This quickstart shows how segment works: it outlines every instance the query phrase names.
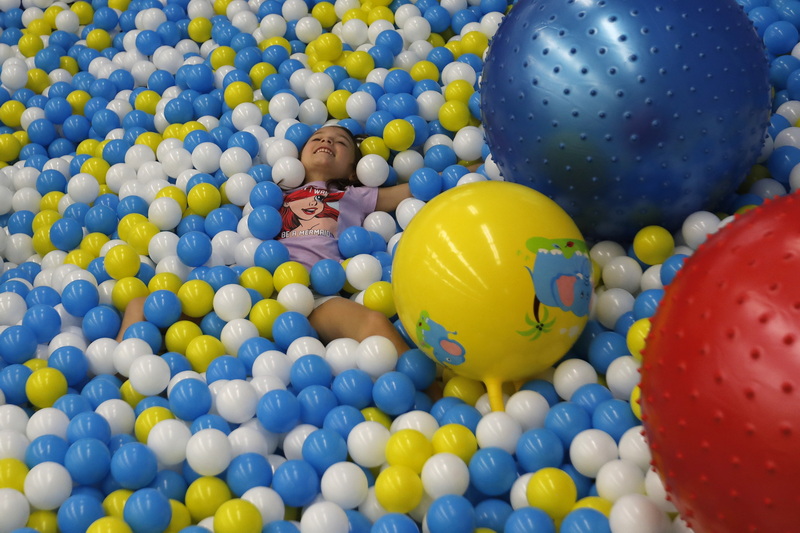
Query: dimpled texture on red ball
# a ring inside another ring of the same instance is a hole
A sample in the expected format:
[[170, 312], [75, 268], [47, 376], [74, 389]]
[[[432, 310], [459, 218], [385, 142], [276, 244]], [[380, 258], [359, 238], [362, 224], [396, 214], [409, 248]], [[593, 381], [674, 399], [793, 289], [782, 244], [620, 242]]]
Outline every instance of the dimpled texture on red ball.
[[800, 515], [800, 459], [800, 404], [800, 238], [800, 196], [793, 194], [770, 201], [742, 215], [713, 235], [687, 261], [670, 286], [654, 319], [643, 358], [641, 388], [643, 423], [655, 464], [676, 507], [696, 533], [797, 532]]

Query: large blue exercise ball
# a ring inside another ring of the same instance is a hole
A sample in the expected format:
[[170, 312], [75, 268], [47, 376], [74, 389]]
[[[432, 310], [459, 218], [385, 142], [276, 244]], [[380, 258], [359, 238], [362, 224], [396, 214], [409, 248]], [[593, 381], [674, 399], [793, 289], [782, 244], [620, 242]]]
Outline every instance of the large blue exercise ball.
[[637, 0], [519, 0], [499, 27], [487, 53], [481, 84], [481, 107], [488, 145], [505, 179], [527, 185], [552, 198], [571, 215], [585, 236], [591, 239], [627, 240], [641, 227], [656, 223], [674, 231], [694, 211], [718, 207], [736, 189], [760, 155], [770, 112], [770, 90], [767, 59], [763, 44], [746, 14], [735, 0], [642, 2]]

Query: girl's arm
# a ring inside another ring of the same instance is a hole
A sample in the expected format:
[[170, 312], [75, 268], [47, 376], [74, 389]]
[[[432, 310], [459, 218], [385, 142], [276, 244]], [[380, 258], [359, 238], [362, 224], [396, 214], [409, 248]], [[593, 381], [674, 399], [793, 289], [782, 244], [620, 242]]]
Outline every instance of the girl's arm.
[[383, 187], [378, 189], [378, 194], [377, 198], [376, 211], [381, 211], [390, 212], [395, 210], [401, 201], [412, 196], [410, 190], [408, 183], [389, 187]]

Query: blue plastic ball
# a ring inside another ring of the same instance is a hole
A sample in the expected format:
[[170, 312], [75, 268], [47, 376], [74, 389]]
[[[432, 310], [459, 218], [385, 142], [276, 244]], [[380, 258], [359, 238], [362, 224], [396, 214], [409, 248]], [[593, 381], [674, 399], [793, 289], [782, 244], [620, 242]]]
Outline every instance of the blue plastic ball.
[[121, 487], [132, 490], [142, 489], [154, 480], [158, 467], [155, 453], [144, 444], [137, 442], [129, 442], [121, 446], [113, 455], [111, 459], [110, 471], [113, 478]]
[[385, 413], [391, 416], [396, 416], [408, 412], [413, 408], [416, 396], [416, 389], [412, 380], [403, 373], [396, 371], [392, 371], [381, 375], [375, 381], [372, 391], [373, 399], [377, 407]]
[[277, 467], [273, 475], [272, 488], [279, 494], [286, 505], [296, 507], [301, 507], [309, 504], [316, 498], [320, 488], [320, 479], [314, 467], [308, 462], [304, 460], [288, 460]]
[[135, 533], [158, 533], [164, 531], [170, 523], [172, 516], [172, 508], [168, 498], [159, 491], [153, 488], [141, 488], [130, 495], [125, 503], [123, 511], [123, 518]]
[[303, 443], [302, 450], [302, 457], [306, 461], [314, 468], [319, 476], [323, 475], [327, 468], [338, 462], [346, 461], [348, 453], [346, 440], [335, 430], [322, 428], [314, 431], [309, 435]]
[[450, 494], [435, 499], [431, 504], [426, 515], [428, 530], [432, 533], [472, 533], [475, 528], [476, 522], [475, 510], [471, 503], [463, 496]]
[[372, 396], [373, 382], [371, 376], [359, 368], [345, 370], [337, 375], [334, 379], [331, 388], [337, 399], [342, 404], [352, 406], [358, 409], [362, 409], [369, 406], [372, 401]]
[[552, 406], [546, 415], [544, 427], [554, 432], [561, 440], [565, 447], [569, 446], [575, 436], [582, 431], [591, 427], [592, 425], [590, 416], [583, 407], [572, 402], [565, 401]]
[[339, 404], [334, 393], [327, 387], [320, 385], [310, 385], [298, 392], [297, 399], [300, 409], [300, 422], [318, 427], [322, 426], [325, 418], [330, 411]]
[[264, 428], [274, 433], [286, 433], [295, 427], [300, 422], [300, 405], [296, 396], [287, 390], [272, 390], [263, 395], [259, 401], [257, 408], [257, 418]]
[[241, 497], [248, 489], [258, 486], [268, 487], [271, 485], [273, 474], [270, 464], [262, 454], [254, 453], [245, 453], [235, 457], [231, 462], [225, 473], [225, 479], [228, 486], [236, 497]]
[[63, 533], [84, 533], [94, 521], [105, 516], [105, 512], [100, 499], [84, 494], [73, 494], [62, 503], [57, 512], [57, 522], [59, 530]]
[[66, 454], [70, 444], [64, 439], [56, 435], [47, 434], [34, 438], [27, 447], [25, 451], [24, 462], [29, 469], [38, 464], [44, 462], [55, 462], [63, 465]]
[[348, 405], [340, 405], [330, 410], [323, 421], [323, 428], [333, 430], [340, 434], [346, 440], [351, 430], [357, 425], [365, 420], [363, 413], [356, 407]]
[[111, 454], [106, 444], [97, 438], [81, 438], [71, 444], [68, 449], [64, 459], [64, 465], [69, 472], [74, 482], [83, 485], [93, 485], [103, 480], [109, 474], [111, 459]]
[[[735, 190], [759, 156], [770, 110], [768, 66], [764, 47], [737, 1], [724, 1], [711, 10], [687, 0], [678, 1], [667, 7], [652, 5], [618, 11], [612, 3], [591, 4], [525, 0], [515, 4], [492, 39], [482, 76], [481, 99], [488, 143], [505, 179], [527, 185], [553, 198], [571, 215], [586, 237], [628, 240], [642, 227], [654, 223], [675, 231], [690, 212], [712, 209]], [[530, 26], [536, 20], [549, 20], [553, 23]]]
[[499, 496], [509, 491], [517, 476], [516, 462], [511, 454], [500, 448], [488, 447], [479, 449], [469, 460], [470, 483], [480, 492], [488, 496]]
[[47, 361], [49, 367], [58, 369], [65, 377], [70, 387], [75, 387], [84, 382], [87, 377], [89, 369], [89, 363], [83, 351], [77, 347], [68, 345], [54, 349]]
[[546, 467], [558, 467], [563, 463], [565, 455], [565, 447], [558, 435], [549, 429], [543, 428], [535, 428], [524, 432], [518, 441], [516, 447], [516, 454], [520, 467], [526, 472], [533, 472]]
[[556, 529], [553, 521], [546, 512], [535, 507], [523, 507], [512, 512], [506, 521], [504, 529], [505, 533], [529, 533], [533, 532], [540, 533], [556, 533]]

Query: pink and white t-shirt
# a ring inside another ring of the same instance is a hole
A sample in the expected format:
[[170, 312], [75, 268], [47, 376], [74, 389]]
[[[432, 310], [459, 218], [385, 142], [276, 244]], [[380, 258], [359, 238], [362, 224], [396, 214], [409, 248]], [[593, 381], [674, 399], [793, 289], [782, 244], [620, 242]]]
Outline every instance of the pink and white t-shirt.
[[343, 191], [327, 189], [324, 182], [316, 181], [285, 192], [283, 204], [279, 210], [282, 220], [282, 228], [278, 238], [288, 249], [291, 259], [301, 263], [310, 268], [320, 259], [333, 259], [338, 261], [342, 259], [338, 247], [338, 238], [341, 232], [352, 226], [360, 226], [367, 215], [374, 211], [376, 206], [378, 190], [373, 187], [348, 187]]

